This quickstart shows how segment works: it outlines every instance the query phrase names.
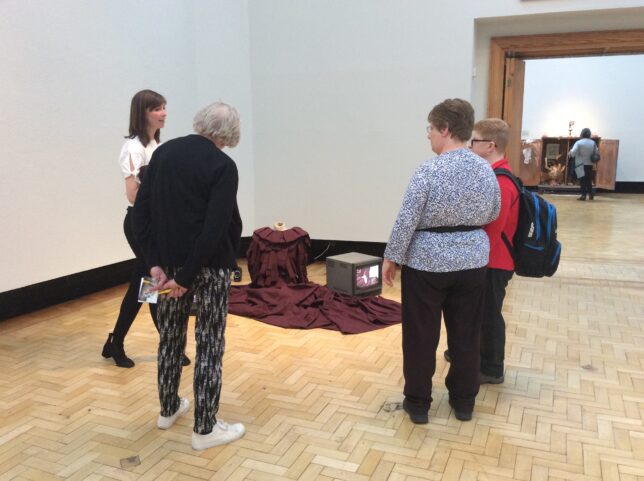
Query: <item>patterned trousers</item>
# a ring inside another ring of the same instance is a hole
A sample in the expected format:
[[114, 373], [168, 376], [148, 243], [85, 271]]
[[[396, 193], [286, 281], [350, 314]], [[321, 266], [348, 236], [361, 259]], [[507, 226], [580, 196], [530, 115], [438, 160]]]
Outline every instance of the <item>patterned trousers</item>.
[[[158, 387], [162, 416], [172, 416], [179, 408], [180, 398], [178, 393], [182, 370], [181, 358], [186, 346], [188, 320], [193, 297], [197, 299], [197, 311], [195, 327], [196, 351], [193, 386], [195, 411], [194, 416], [194, 431], [199, 434], [209, 434], [216, 422], [216, 415], [219, 405], [222, 377], [222, 358], [224, 353], [225, 341], [224, 335], [228, 308], [228, 296], [230, 285], [230, 269], [203, 268], [186, 294], [179, 298], [159, 296], [158, 307], [158, 320], [160, 335], [160, 341], [158, 353]], [[177, 269], [165, 269], [168, 278], [174, 278]]]

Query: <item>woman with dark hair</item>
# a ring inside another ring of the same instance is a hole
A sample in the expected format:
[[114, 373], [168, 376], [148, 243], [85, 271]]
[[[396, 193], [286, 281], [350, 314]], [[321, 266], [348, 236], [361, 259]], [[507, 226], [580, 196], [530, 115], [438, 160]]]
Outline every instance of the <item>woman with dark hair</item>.
[[[162, 95], [150, 90], [142, 90], [134, 95], [131, 102], [129, 132], [120, 154], [119, 162], [125, 182], [126, 197], [129, 203], [124, 221], [124, 230], [126, 238], [136, 258], [128, 289], [122, 301], [118, 317], [113, 332], [109, 334], [101, 355], [106, 358], [112, 358], [118, 367], [131, 368], [135, 364], [124, 352], [124, 339], [141, 307], [138, 298], [141, 278], [148, 274], [142, 253], [134, 238], [131, 213], [144, 172], [154, 151], [160, 143], [160, 131], [164, 126], [166, 115], [166, 100]], [[157, 326], [156, 304], [149, 304], [153, 321]], [[183, 365], [190, 364], [189, 360], [184, 356]]]
[[580, 181], [581, 195], [577, 200], [585, 201], [587, 197], [591, 200], [595, 199], [592, 187], [593, 170], [594, 164], [590, 158], [597, 148], [595, 141], [591, 139], [591, 132], [589, 128], [583, 128], [580, 134], [581, 139], [575, 143], [569, 153], [569, 157], [574, 157], [574, 166], [576, 175]]

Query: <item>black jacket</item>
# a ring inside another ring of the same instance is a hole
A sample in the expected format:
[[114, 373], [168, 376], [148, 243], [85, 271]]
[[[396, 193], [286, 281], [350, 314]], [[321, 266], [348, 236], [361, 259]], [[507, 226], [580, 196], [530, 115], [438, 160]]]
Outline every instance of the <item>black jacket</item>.
[[200, 135], [191, 135], [167, 141], [155, 150], [137, 196], [133, 211], [135, 238], [143, 250], [148, 267], [180, 268], [174, 279], [180, 285], [188, 289], [202, 267], [235, 268], [242, 228], [236, 197], [238, 184], [238, 173], [234, 161], [215, 146], [213, 142]]

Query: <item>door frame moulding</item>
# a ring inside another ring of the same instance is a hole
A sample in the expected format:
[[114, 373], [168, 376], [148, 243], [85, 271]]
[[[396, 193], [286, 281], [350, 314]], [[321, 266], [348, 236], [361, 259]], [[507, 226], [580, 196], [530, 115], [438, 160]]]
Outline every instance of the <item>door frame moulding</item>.
[[[515, 112], [507, 110], [522, 107], [504, 101], [510, 73], [506, 71], [506, 59], [513, 58], [523, 60], [528, 59], [639, 54], [644, 54], [644, 29], [593, 31], [552, 34], [543, 34], [497, 37], [491, 37], [488, 88], [487, 117], [501, 118], [509, 122], [515, 117]], [[518, 167], [519, 159], [509, 159], [512, 168]], [[520, 125], [510, 125], [511, 129], [521, 129]]]
[[501, 117], [503, 113], [503, 95], [505, 75], [504, 69], [506, 58], [532, 59], [541, 58], [615, 55], [626, 54], [637, 54], [644, 53], [644, 28], [635, 30], [620, 30], [530, 35], [495, 37], [491, 39], [488, 93], [488, 117]]

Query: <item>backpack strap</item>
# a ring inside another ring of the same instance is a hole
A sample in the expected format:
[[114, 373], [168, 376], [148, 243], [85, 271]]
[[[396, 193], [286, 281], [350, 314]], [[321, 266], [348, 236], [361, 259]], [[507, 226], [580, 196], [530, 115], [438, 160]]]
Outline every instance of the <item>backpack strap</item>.
[[507, 177], [511, 179], [517, 189], [517, 190], [520, 194], [523, 189], [523, 185], [520, 179], [517, 178], [512, 172], [507, 169], [503, 168], [495, 168], [497, 169], [493, 169], [495, 174], [499, 177], [499, 175]]
[[[493, 169], [495, 174], [498, 176], [500, 175], [509, 178], [514, 184], [516, 188], [519, 196], [523, 190], [523, 186], [521, 180], [517, 178], [514, 174], [507, 169], [503, 168], [497, 168]], [[501, 237], [509, 252], [516, 265], [516, 257], [515, 250], [504, 232], [502, 232]], [[519, 197], [517, 197], [517, 201], [519, 201]]]
[[516, 265], [516, 254], [513, 247], [504, 232], [501, 232], [501, 237], [505, 244], [512, 258]]

